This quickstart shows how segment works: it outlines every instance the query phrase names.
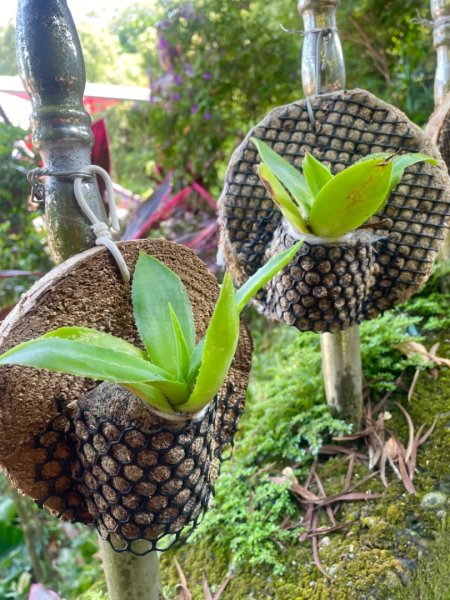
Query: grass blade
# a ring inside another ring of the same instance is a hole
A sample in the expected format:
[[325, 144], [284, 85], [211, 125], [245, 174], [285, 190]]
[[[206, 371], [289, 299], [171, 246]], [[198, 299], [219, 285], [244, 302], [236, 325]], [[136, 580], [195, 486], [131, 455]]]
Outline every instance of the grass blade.
[[0, 356], [0, 366], [14, 364], [34, 367], [114, 383], [166, 382], [171, 380], [170, 375], [162, 369], [141, 358], [115, 350], [108, 349], [77, 341], [54, 338], [45, 338], [41, 337], [19, 345]]
[[170, 373], [175, 379], [178, 375], [179, 367], [178, 363], [176, 335], [172, 323], [169, 307], [170, 302], [176, 314], [186, 342], [189, 352], [192, 352], [195, 346], [195, 331], [191, 305], [188, 297], [180, 278], [165, 265], [154, 257], [141, 253], [137, 263], [132, 286], [132, 299], [136, 323], [144, 345], [152, 362]]
[[317, 196], [320, 191], [333, 177], [329, 169], [325, 165], [320, 162], [311, 154], [307, 152], [303, 161], [302, 164], [303, 173], [313, 197]]
[[177, 408], [187, 412], [194, 412], [200, 409], [212, 400], [222, 385], [227, 374], [235, 353], [239, 337], [239, 313], [236, 303], [234, 288], [231, 277], [227, 272], [224, 278], [219, 297], [206, 332], [201, 364], [194, 388], [187, 402]]
[[357, 228], [381, 208], [388, 196], [390, 180], [393, 166], [391, 161], [377, 158], [357, 163], [341, 172], [325, 185], [316, 197], [309, 216], [309, 225], [315, 235], [326, 238], [339, 237]]
[[145, 352], [133, 345], [118, 337], [90, 328], [74, 326], [70, 327], [63, 327], [42, 336], [43, 338], [62, 339], [84, 342], [91, 345], [117, 351], [146, 360], [147, 356]]
[[300, 209], [291, 198], [289, 194], [281, 184], [267, 165], [263, 163], [258, 166], [258, 174], [265, 188], [288, 222], [300, 232], [304, 233], [308, 233], [308, 229], [305, 220], [302, 215]]
[[278, 154], [263, 141], [252, 137], [251, 140], [256, 146], [262, 160], [282, 184], [287, 188], [301, 208], [303, 217], [306, 218], [312, 203], [312, 195], [306, 180], [302, 173], [293, 166], [285, 159]]
[[236, 293], [236, 303], [240, 313], [248, 302], [258, 291], [262, 287], [280, 270], [291, 261], [302, 245], [303, 239], [290, 248], [274, 256], [262, 267], [253, 275], [246, 282]]

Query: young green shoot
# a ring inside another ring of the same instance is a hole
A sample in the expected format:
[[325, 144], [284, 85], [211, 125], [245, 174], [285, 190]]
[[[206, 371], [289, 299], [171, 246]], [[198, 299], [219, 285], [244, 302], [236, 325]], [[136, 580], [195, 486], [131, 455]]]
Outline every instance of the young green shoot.
[[236, 292], [230, 274], [225, 274], [218, 299], [204, 337], [196, 344], [194, 318], [189, 298], [179, 276], [154, 257], [141, 253], [137, 262], [132, 284], [132, 302], [135, 321], [145, 350], [139, 348], [116, 336], [90, 328], [74, 326], [60, 328], [35, 339], [20, 344], [0, 356], [0, 365], [24, 365], [119, 384], [129, 389], [156, 409], [165, 413], [194, 413], [199, 411], [213, 399], [222, 386], [234, 357], [239, 338], [239, 315], [249, 300], [281, 269], [290, 262], [301, 246], [301, 241], [289, 249], [273, 257]]
[[384, 206], [391, 192], [398, 184], [403, 176], [405, 169], [419, 162], [427, 162], [437, 167], [437, 160], [419, 153], [396, 154], [380, 153], [369, 155], [337, 174], [333, 176], [329, 169], [310, 153], [306, 153], [302, 163], [302, 172], [298, 170], [261, 140], [250, 138], [257, 148], [262, 162], [259, 166], [258, 173], [261, 180], [274, 202], [290, 225], [301, 234], [310, 234], [324, 238], [338, 238], [360, 227]]

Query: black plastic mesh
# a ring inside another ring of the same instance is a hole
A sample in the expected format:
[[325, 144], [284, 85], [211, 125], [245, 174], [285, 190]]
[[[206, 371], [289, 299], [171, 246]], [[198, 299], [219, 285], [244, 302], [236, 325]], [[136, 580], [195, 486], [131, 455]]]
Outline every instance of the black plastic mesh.
[[[290, 264], [273, 278], [268, 285], [266, 303], [262, 305], [262, 310], [266, 316], [280, 320], [296, 327], [301, 331], [329, 332], [333, 333], [358, 323], [364, 318], [374, 259], [371, 237], [367, 233], [350, 237], [345, 243], [311, 244], [306, 240]], [[274, 255], [293, 245], [294, 241], [281, 223], [274, 235], [268, 254]]]
[[56, 415], [48, 424], [44, 432], [35, 436], [36, 462], [36, 480], [44, 489], [40, 499], [35, 502], [41, 508], [49, 508], [53, 514], [63, 520], [72, 522], [91, 523], [92, 518], [87, 509], [86, 503], [78, 488], [78, 482], [72, 478], [72, 469], [74, 454], [73, 424], [62, 407], [62, 402], [57, 402]]
[[[315, 123], [310, 122], [306, 101], [300, 101], [274, 110], [251, 131], [231, 159], [220, 203], [221, 239], [227, 267], [241, 284], [267, 260], [267, 252], [282, 215], [268, 196], [257, 175], [256, 168], [260, 161], [256, 149], [248, 138], [254, 136], [265, 141], [293, 164], [299, 168], [306, 152], [310, 151], [337, 173], [367, 154], [385, 151], [421, 151], [433, 155], [437, 154], [422, 132], [397, 110], [360, 89], [310, 98]], [[405, 300], [425, 282], [431, 271], [432, 265], [448, 229], [449, 198], [447, 174], [427, 164], [421, 163], [409, 168], [382, 211], [373, 218], [371, 222], [390, 222], [389, 227], [375, 225], [371, 232], [380, 238], [374, 245], [375, 265], [371, 291], [366, 303], [364, 318], [371, 318]], [[268, 300], [263, 292], [257, 299], [264, 303]]]
[[154, 550], [164, 550], [172, 545], [186, 526], [195, 527], [207, 509], [214, 482], [218, 472], [218, 459], [217, 444], [214, 433], [214, 423], [217, 412], [217, 401], [210, 405], [204, 418], [196, 423], [189, 421], [182, 425], [157, 427], [148, 434], [136, 427], [119, 428], [114, 421], [95, 417], [90, 411], [81, 411], [75, 425], [78, 455], [80, 463], [73, 476], [80, 481], [80, 492], [86, 499], [89, 511], [102, 538], [108, 539], [116, 551], [131, 550], [139, 555]]
[[46, 485], [46, 492], [37, 505], [47, 507], [61, 519], [95, 525], [103, 539], [107, 539], [116, 551], [130, 551], [139, 555], [168, 549], [180, 539], [186, 539], [202, 519], [208, 507], [225, 449], [232, 443], [243, 408], [245, 398], [229, 383], [208, 407], [202, 420], [195, 422], [191, 420], [182, 424], [167, 424], [145, 431], [135, 425], [123, 427], [110, 418], [98, 417], [89, 410], [78, 410], [74, 421], [61, 410], [52, 420], [43, 433], [35, 437], [36, 451], [40, 457], [36, 469], [36, 481]]

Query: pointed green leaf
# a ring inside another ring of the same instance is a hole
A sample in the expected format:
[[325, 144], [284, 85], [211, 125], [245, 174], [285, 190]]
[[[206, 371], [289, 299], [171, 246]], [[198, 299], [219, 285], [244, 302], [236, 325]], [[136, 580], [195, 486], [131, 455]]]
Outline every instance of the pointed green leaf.
[[131, 391], [149, 404], [153, 406], [157, 409], [170, 414], [174, 412], [173, 408], [163, 393], [152, 385], [145, 383], [135, 383], [133, 384], [122, 384], [123, 386]]
[[304, 219], [306, 218], [312, 203], [312, 195], [305, 178], [300, 171], [290, 164], [287, 160], [282, 157], [263, 141], [252, 137], [251, 140], [257, 148], [261, 158], [274, 175], [288, 190], [299, 205]]
[[419, 162], [426, 162], [434, 166], [438, 166], [439, 162], [435, 159], [426, 155], [419, 153], [395, 154], [386, 152], [384, 153], [375, 153], [367, 156], [360, 159], [356, 164], [377, 158], [381, 158], [385, 160], [393, 160], [393, 166], [389, 188], [390, 193], [400, 181], [403, 176], [405, 169]]
[[205, 338], [203, 338], [197, 345], [190, 357], [190, 362], [187, 381], [191, 386], [197, 377], [200, 367], [202, 359], [203, 352], [205, 344]]
[[188, 390], [189, 390], [187, 383], [179, 381], [158, 382], [156, 381], [151, 384], [156, 388], [161, 391], [172, 406], [174, 407], [185, 402], [189, 396]]
[[273, 257], [253, 275], [241, 287], [236, 293], [236, 301], [239, 313], [249, 301], [258, 291], [262, 287], [270, 280], [274, 277], [274, 275], [290, 262], [303, 244], [303, 239], [287, 249]]
[[162, 369], [141, 358], [115, 350], [110, 350], [78, 341], [53, 338], [41, 337], [19, 345], [0, 356], [0, 366], [14, 364], [46, 369], [53, 371], [115, 383], [133, 383], [157, 381], [171, 381], [170, 375]]
[[73, 326], [71, 327], [63, 327], [42, 336], [44, 338], [57, 338], [82, 342], [95, 346], [109, 349], [132, 355], [145, 360], [147, 359], [146, 353], [137, 347], [118, 337], [90, 328]]
[[357, 228], [370, 218], [383, 204], [387, 198], [392, 170], [392, 161], [387, 161], [380, 158], [376, 158], [355, 164], [338, 174], [324, 186], [315, 199], [309, 218], [309, 225], [314, 234], [320, 237], [328, 238], [339, 237]]
[[180, 278], [164, 264], [155, 258], [146, 254], [141, 253], [136, 266], [132, 287], [132, 298], [136, 324], [145, 347], [152, 362], [163, 368], [176, 379], [179, 368], [177, 352], [177, 342], [169, 309], [169, 301], [178, 318], [189, 352], [192, 352], [195, 346], [195, 330], [191, 304]]
[[169, 309], [177, 345], [176, 352], [177, 350], [179, 368], [178, 379], [181, 381], [186, 379], [189, 366], [189, 352], [180, 323], [171, 303], [169, 303]]
[[293, 201], [285, 189], [274, 175], [266, 164], [263, 163], [258, 166], [258, 173], [262, 183], [275, 203], [279, 208], [286, 219], [295, 229], [302, 233], [308, 233], [308, 229], [298, 206]]
[[303, 161], [302, 164], [303, 173], [305, 177], [313, 197], [317, 196], [319, 192], [333, 177], [329, 169], [315, 158], [311, 153], [307, 152]]
[[201, 365], [193, 391], [187, 402], [177, 407], [180, 411], [195, 412], [199, 410], [212, 400], [222, 386], [229, 369], [235, 353], [239, 337], [239, 313], [236, 303], [235, 294], [231, 276], [227, 273], [224, 278], [219, 297], [206, 333]]
[[[298, 251], [303, 243], [303, 239], [288, 249], [274, 256], [262, 267], [254, 274], [247, 281], [235, 294], [236, 305], [239, 313], [243, 310], [245, 306], [256, 293], [262, 287], [280, 270], [289, 263]], [[190, 358], [190, 366], [188, 376], [188, 383], [192, 383], [197, 376], [200, 367], [205, 341], [204, 337], [197, 345]]]
[[416, 153], [412, 154], [395, 155], [393, 159], [393, 166], [389, 190], [390, 193], [400, 181], [403, 176], [405, 169], [419, 162], [426, 162], [434, 166], [438, 165], [437, 160], [420, 153]]

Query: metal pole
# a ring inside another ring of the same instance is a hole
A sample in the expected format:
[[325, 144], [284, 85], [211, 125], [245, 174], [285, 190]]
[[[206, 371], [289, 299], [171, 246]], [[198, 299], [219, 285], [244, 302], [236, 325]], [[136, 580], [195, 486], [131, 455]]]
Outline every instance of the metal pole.
[[[79, 171], [91, 163], [90, 152], [93, 139], [89, 116], [83, 108], [83, 96], [85, 85], [85, 70], [81, 47], [73, 20], [65, 0], [19, 0], [17, 19], [16, 43], [19, 72], [25, 87], [31, 98], [33, 111], [31, 120], [34, 144], [40, 153], [46, 168], [53, 172]], [[45, 181], [46, 224], [47, 236], [52, 259], [58, 263], [93, 246], [95, 239], [88, 221], [78, 207], [73, 192], [73, 180], [50, 176]], [[116, 553], [102, 541], [105, 573], [110, 597], [115, 600], [128, 600], [138, 597], [142, 600], [161, 600], [158, 557], [155, 552], [140, 558], [129, 552]], [[90, 207], [99, 219], [106, 222], [106, 215], [96, 180], [92, 178], [83, 184], [83, 193]], [[130, 590], [139, 590], [139, 596], [130, 596]]]
[[[341, 44], [336, 24], [336, 11], [340, 0], [298, 0], [298, 10], [304, 22], [304, 42], [302, 56], [302, 84], [305, 95], [317, 95], [345, 88], [345, 67]], [[348, 330], [335, 334], [326, 333], [321, 335], [321, 343], [322, 365], [327, 402], [334, 413], [351, 422], [355, 430], [360, 427], [362, 419], [363, 398], [362, 389], [362, 370], [360, 350], [359, 327], [354, 326]]]
[[[434, 86], [434, 102], [436, 107], [442, 103], [446, 94], [450, 92], [450, 0], [430, 0], [430, 6], [433, 23], [433, 41], [437, 59]], [[448, 234], [440, 253], [440, 259], [444, 261], [450, 260], [450, 234]]]

